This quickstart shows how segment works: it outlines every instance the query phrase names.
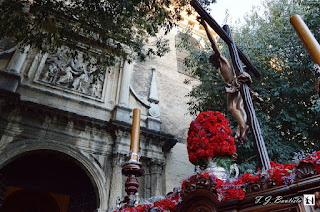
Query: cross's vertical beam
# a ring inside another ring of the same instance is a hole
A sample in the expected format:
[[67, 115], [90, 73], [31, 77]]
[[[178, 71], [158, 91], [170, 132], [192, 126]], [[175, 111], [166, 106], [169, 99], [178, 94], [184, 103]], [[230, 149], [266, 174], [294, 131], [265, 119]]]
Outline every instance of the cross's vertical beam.
[[[197, 0], [192, 0], [190, 3], [193, 7], [196, 10], [203, 20], [205, 20], [210, 27], [220, 36], [222, 40], [224, 40], [227, 44], [231, 43], [231, 39], [229, 37], [226, 33], [218, 24], [204, 9]], [[240, 58], [247, 67], [247, 71], [249, 71], [253, 73], [255, 77], [259, 77], [262, 75], [261, 74], [258, 69], [254, 66], [242, 51], [236, 46], [237, 52], [238, 50], [239, 56]]]
[[[256, 144], [258, 151], [259, 156], [262, 166], [265, 170], [267, 170], [271, 168], [270, 163], [270, 161], [261, 132], [260, 126], [255, 113], [254, 107], [250, 93], [249, 86], [245, 83], [243, 83], [240, 88], [240, 92], [243, 99], [244, 105], [248, 118], [250, 128], [253, 135], [253, 138]], [[232, 64], [235, 71], [236, 75], [243, 73], [242, 65], [239, 57], [237, 49], [232, 37], [230, 29], [227, 25], [224, 25], [223, 28], [231, 40], [231, 43], [228, 43], [231, 59], [232, 57]]]
[[[235, 44], [231, 35], [230, 30], [226, 25], [225, 30], [221, 28], [209, 14], [201, 7], [200, 3], [196, 0], [192, 0], [191, 4], [201, 17], [202, 19], [206, 21], [211, 28], [215, 30], [215, 31], [228, 45], [230, 53], [232, 60], [233, 66], [237, 75], [243, 72], [241, 63], [240, 58], [247, 67], [256, 77], [260, 77], [260, 73], [253, 65], [246, 56]], [[255, 141], [259, 156], [262, 166], [265, 170], [271, 169], [270, 161], [265, 145], [262, 135], [259, 123], [256, 117], [253, 103], [251, 97], [249, 88], [247, 84], [243, 83], [240, 89], [240, 92], [243, 99], [245, 108], [248, 118], [251, 131], [252, 132], [254, 141]], [[226, 29], [229, 33], [225, 32]]]

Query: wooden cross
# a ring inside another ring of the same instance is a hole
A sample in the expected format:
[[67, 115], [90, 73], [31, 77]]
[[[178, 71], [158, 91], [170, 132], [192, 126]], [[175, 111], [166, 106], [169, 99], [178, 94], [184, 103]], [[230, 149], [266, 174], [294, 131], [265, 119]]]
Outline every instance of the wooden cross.
[[[246, 56], [235, 44], [231, 35], [230, 29], [226, 24], [222, 29], [212, 17], [205, 11], [197, 0], [192, 0], [191, 4], [201, 17], [202, 19], [206, 21], [211, 28], [226, 42], [229, 48], [230, 54], [232, 59], [232, 63], [235, 70], [236, 75], [243, 73], [241, 61], [247, 66], [247, 70], [253, 73], [257, 77], [261, 76], [260, 72], [256, 69]], [[249, 125], [253, 136], [253, 140], [255, 141], [261, 163], [264, 170], [267, 170], [271, 168], [270, 161], [265, 145], [262, 135], [259, 123], [256, 116], [253, 103], [251, 97], [249, 88], [247, 84], [243, 83], [240, 88], [240, 92], [243, 99], [245, 110], [248, 117]]]

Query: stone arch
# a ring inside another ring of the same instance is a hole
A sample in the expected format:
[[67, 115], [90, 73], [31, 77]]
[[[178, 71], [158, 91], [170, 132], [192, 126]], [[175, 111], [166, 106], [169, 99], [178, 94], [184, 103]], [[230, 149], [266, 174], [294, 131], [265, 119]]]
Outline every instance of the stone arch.
[[106, 188], [106, 179], [105, 175], [103, 171], [97, 164], [92, 161], [84, 154], [79, 150], [75, 148], [65, 144], [56, 142], [49, 141], [35, 140], [20, 140], [10, 144], [5, 148], [2, 151], [0, 155], [0, 170], [6, 165], [23, 155], [25, 153], [42, 150], [48, 150], [66, 154], [75, 160], [86, 173], [91, 180], [96, 190], [99, 203], [99, 207], [96, 211], [106, 211], [108, 207], [108, 194]]

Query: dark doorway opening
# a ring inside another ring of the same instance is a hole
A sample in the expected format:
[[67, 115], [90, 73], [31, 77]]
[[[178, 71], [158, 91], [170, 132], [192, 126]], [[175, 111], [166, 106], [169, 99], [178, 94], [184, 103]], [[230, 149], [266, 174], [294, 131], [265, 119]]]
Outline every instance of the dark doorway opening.
[[65, 154], [57, 152], [45, 150], [40, 150], [23, 154], [0, 170], [0, 203], [2, 203], [1, 212], [51, 212], [91, 212], [98, 208], [98, 203], [96, 193], [93, 185], [90, 179], [86, 173], [74, 159]]

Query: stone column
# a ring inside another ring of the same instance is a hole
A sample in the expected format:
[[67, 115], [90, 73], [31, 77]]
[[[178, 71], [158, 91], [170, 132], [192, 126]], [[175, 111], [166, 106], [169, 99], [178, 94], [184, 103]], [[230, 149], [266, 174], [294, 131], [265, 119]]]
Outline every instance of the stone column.
[[144, 161], [144, 162], [141, 163], [146, 164], [146, 166], [144, 168], [145, 172], [144, 177], [144, 189], [143, 194], [144, 192], [144, 198], [148, 198], [152, 196], [151, 193], [152, 188], [151, 177], [151, 166], [149, 162]]
[[122, 165], [124, 162], [126, 157], [123, 155], [117, 154], [119, 155], [114, 155], [113, 159], [112, 160], [112, 168], [113, 166], [112, 173], [110, 186], [109, 205], [108, 203], [110, 209], [116, 206], [118, 197], [122, 197], [123, 186], [122, 177]]
[[121, 84], [120, 93], [119, 105], [124, 106], [128, 106], [129, 100], [129, 88], [131, 76], [133, 69], [133, 62], [129, 63], [130, 62], [126, 61], [124, 63], [122, 74]]
[[22, 66], [26, 58], [28, 52], [30, 48], [29, 44], [28, 46], [24, 47], [22, 50], [18, 49], [17, 51], [18, 51], [16, 56], [11, 60], [13, 60], [10, 64], [8, 68], [9, 69], [15, 70], [18, 74], [20, 73]]
[[0, 90], [3, 90], [10, 93], [15, 93], [18, 86], [20, 82], [21, 78], [19, 73], [20, 73], [22, 66], [25, 61], [28, 52], [30, 48], [30, 46], [25, 46], [22, 52], [19, 48], [9, 64], [8, 68], [4, 71], [0, 71]]
[[162, 185], [161, 180], [162, 180], [161, 177], [163, 169], [163, 163], [157, 162], [155, 162], [151, 167], [150, 172], [151, 170], [151, 196], [161, 196], [165, 194], [162, 194], [161, 183]]
[[131, 76], [133, 69], [133, 62], [129, 63], [128, 61], [125, 61], [124, 64], [121, 77], [120, 91], [119, 98], [119, 104], [115, 107], [113, 112], [114, 114], [114, 119], [124, 122], [130, 123], [130, 114], [132, 109], [128, 107], [129, 101], [129, 94], [130, 90], [129, 89]]

